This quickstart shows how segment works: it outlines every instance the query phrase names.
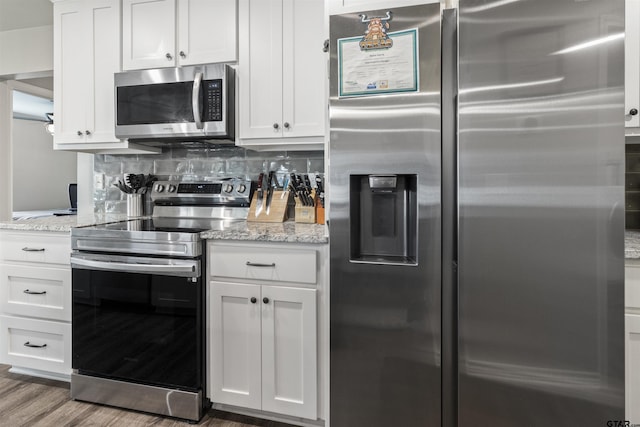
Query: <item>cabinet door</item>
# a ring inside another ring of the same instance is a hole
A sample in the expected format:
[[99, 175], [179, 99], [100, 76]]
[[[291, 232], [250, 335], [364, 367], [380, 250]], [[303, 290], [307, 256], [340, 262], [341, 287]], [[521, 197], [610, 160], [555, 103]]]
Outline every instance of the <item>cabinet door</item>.
[[311, 419], [317, 419], [317, 366], [316, 293], [315, 289], [307, 289], [272, 286], [262, 286], [262, 410]]
[[114, 73], [121, 71], [120, 64], [120, 2], [116, 0], [94, 0], [89, 3], [87, 20], [93, 24], [90, 29], [88, 40], [90, 41], [90, 51], [84, 60], [91, 63], [86, 72], [90, 73], [91, 90], [83, 96], [88, 97], [86, 127], [85, 132], [86, 142], [96, 142], [103, 143], [120, 141], [115, 136], [114, 127], [115, 121], [114, 114]]
[[239, 93], [239, 138], [282, 138], [282, 86], [283, 82], [282, 71], [282, 0], [239, 0], [239, 61], [238, 65]]
[[183, 65], [190, 65], [223, 62], [235, 62], [237, 58], [237, 9], [235, 0], [178, 0], [178, 64]]
[[54, 143], [80, 143], [85, 141], [87, 101], [87, 94], [91, 86], [86, 59], [89, 50], [87, 32], [90, 27], [90, 23], [84, 11], [84, 2], [75, 2], [54, 3], [54, 112], [55, 126]]
[[328, 57], [322, 50], [325, 38], [324, 23], [324, 0], [284, 0], [283, 9], [283, 130], [285, 137], [298, 137], [323, 136], [325, 132], [325, 113], [327, 109], [327, 101], [325, 95], [325, 86], [328, 82], [326, 73]]
[[625, 317], [626, 341], [626, 376], [625, 380], [626, 384], [626, 414], [625, 419], [630, 421], [633, 424], [640, 424], [640, 315], [627, 314]]
[[[640, 0], [626, 0], [625, 5], [626, 9], [625, 12], [625, 127], [640, 127], [640, 100]], [[635, 108], [636, 114], [630, 114]]]
[[209, 398], [215, 402], [256, 409], [261, 408], [261, 355], [261, 337], [260, 286], [219, 282], [210, 282], [210, 353], [211, 367], [209, 375]]
[[122, 14], [122, 56], [123, 60], [122, 65], [124, 70], [172, 67], [176, 65], [175, 54], [175, 0], [123, 0], [122, 5], [123, 9]]

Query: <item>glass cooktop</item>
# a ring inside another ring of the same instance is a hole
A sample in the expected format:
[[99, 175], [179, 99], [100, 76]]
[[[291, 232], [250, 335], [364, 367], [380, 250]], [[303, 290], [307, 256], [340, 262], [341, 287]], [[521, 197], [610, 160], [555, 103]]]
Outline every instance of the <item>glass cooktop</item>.
[[97, 225], [86, 228], [104, 231], [127, 231], [146, 232], [197, 233], [209, 230], [224, 230], [225, 226], [233, 221], [228, 220], [205, 218], [176, 218], [158, 217], [154, 218], [135, 219], [114, 223]]

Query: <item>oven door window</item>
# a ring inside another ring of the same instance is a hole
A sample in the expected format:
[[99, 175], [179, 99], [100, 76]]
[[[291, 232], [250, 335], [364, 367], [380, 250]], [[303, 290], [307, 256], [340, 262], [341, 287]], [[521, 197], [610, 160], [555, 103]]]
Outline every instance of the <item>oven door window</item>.
[[72, 356], [72, 367], [82, 373], [154, 385], [167, 386], [188, 390], [196, 390], [202, 387], [203, 359], [203, 287], [201, 278], [192, 278], [111, 271], [73, 269]]

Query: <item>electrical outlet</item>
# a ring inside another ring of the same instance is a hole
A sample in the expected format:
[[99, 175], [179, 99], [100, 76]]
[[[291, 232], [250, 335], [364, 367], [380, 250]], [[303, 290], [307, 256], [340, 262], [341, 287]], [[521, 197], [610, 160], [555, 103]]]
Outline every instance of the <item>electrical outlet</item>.
[[94, 174], [94, 188], [99, 190], [103, 190], [105, 186], [105, 175], [101, 173], [97, 173], [99, 174]]

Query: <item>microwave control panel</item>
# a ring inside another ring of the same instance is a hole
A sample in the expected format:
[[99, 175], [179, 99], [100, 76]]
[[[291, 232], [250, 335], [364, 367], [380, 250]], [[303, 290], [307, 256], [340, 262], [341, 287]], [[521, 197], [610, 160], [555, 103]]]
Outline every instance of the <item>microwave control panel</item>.
[[205, 80], [205, 101], [206, 107], [205, 112], [204, 121], [222, 121], [223, 100], [222, 97], [222, 79], [218, 79], [214, 80]]

